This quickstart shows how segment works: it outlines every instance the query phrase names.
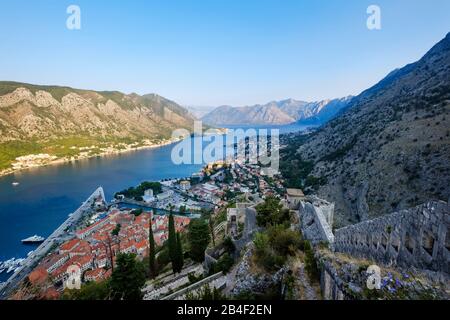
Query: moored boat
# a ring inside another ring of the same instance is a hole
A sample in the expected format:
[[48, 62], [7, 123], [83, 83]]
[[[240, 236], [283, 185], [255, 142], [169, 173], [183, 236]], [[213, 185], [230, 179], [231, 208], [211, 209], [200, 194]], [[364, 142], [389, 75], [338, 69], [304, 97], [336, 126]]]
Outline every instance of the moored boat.
[[46, 238], [36, 235], [21, 240], [23, 244], [32, 243], [42, 243], [45, 239]]

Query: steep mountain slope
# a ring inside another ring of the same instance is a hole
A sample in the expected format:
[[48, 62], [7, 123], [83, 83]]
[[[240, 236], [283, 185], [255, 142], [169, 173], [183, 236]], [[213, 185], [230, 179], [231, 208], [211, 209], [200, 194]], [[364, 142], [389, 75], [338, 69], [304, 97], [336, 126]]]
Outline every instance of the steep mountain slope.
[[296, 137], [285, 143], [300, 145], [296, 153], [290, 153], [289, 148], [284, 151], [284, 170], [292, 176], [292, 170], [301, 165], [304, 171], [297, 171], [296, 179], [290, 179], [291, 183], [301, 187], [312, 188], [322, 197], [336, 203], [336, 217], [338, 226], [356, 222], [404, 208], [411, 207], [431, 199], [447, 200], [450, 196], [450, 81], [450, 33], [435, 46], [419, 61], [392, 72], [380, 82], [353, 99], [343, 113], [309, 137]]
[[39, 86], [21, 83], [9, 82], [0, 82], [0, 147], [2, 151], [0, 157], [0, 169], [7, 167], [16, 157], [33, 153], [43, 152], [59, 156], [77, 154], [72, 147], [99, 146], [111, 146], [111, 143], [138, 143], [145, 139], [155, 143], [170, 137], [172, 130], [176, 128], [185, 128], [192, 129], [193, 118], [188, 111], [175, 103], [157, 95], [153, 94], [141, 96], [134, 94], [127, 95], [116, 91], [108, 92], [100, 92], [52, 86]]
[[311, 124], [322, 124], [328, 121], [346, 107], [349, 102], [351, 97], [341, 98], [343, 99], [326, 100], [315, 102], [308, 102], [289, 99], [278, 101], [273, 101], [263, 105], [258, 105], [242, 107], [220, 106], [201, 118], [206, 123], [218, 126], [223, 125], [229, 125], [252, 124], [258, 125], [265, 124], [280, 125], [292, 123], [298, 121], [304, 121]]

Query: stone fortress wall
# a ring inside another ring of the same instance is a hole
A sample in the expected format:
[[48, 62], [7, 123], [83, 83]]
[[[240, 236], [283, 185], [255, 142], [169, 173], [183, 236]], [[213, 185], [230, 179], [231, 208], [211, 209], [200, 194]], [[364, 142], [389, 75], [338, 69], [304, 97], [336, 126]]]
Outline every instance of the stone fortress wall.
[[413, 267], [450, 273], [450, 205], [443, 201], [431, 201], [413, 208], [403, 210], [342, 228], [332, 231], [332, 223], [334, 206], [326, 201], [313, 197], [308, 197], [299, 204], [298, 212], [301, 223], [300, 227], [304, 236], [314, 244], [322, 242], [327, 242], [333, 251], [347, 253], [353, 256], [367, 258], [386, 265], [392, 265], [402, 267]]
[[[373, 260], [381, 264], [406, 268], [413, 267], [420, 269], [429, 270], [450, 274], [450, 207], [448, 202], [440, 201], [431, 201], [413, 208], [407, 209], [349, 226], [332, 231], [334, 205], [316, 197], [305, 197], [295, 208], [300, 220], [300, 228], [305, 238], [315, 245], [322, 243], [328, 243], [330, 249], [335, 252], [345, 253], [355, 257]], [[345, 294], [346, 281], [339, 276], [337, 271], [331, 263], [322, 263], [321, 272], [321, 288], [325, 299], [352, 299]]]
[[332, 230], [334, 210], [334, 204], [318, 198], [310, 196], [306, 198], [306, 201], [300, 201], [298, 208], [300, 227], [305, 238], [315, 245], [321, 242], [325, 242], [330, 244], [334, 244], [334, 236]]
[[389, 265], [397, 265], [401, 267], [412, 267], [450, 273], [450, 207], [448, 203], [441, 201], [431, 201], [413, 208], [408, 209], [339, 229], [335, 231], [334, 251], [347, 253], [353, 256], [371, 258], [379, 262]]

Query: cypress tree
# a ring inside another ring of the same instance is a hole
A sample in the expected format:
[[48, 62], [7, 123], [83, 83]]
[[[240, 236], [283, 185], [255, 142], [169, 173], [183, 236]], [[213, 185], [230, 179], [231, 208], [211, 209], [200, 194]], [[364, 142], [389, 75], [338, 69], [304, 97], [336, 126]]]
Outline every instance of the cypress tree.
[[169, 256], [172, 263], [172, 268], [174, 273], [178, 272], [177, 271], [177, 238], [175, 228], [174, 218], [172, 213], [171, 212], [169, 216], [169, 220], [168, 233], [169, 231], [168, 238], [168, 242]]
[[212, 217], [212, 214], [210, 214], [209, 219], [209, 225], [211, 236], [212, 241], [213, 243], [214, 248], [216, 244], [215, 242], [215, 238], [214, 225], [214, 221]]
[[182, 245], [180, 238], [180, 234], [178, 233], [176, 234], [177, 246], [177, 264], [176, 269], [177, 267], [177, 272], [181, 272], [181, 271], [183, 267], [184, 261]]
[[149, 264], [150, 278], [154, 278], [156, 275], [156, 254], [155, 243], [152, 228], [152, 214], [150, 214], [149, 231]]

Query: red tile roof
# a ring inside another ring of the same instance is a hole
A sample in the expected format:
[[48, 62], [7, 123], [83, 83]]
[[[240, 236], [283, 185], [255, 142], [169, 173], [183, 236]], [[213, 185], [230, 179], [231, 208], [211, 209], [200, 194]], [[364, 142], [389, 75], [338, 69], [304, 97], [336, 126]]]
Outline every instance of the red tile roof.
[[48, 278], [48, 273], [44, 267], [39, 267], [35, 269], [28, 275], [28, 277], [29, 281], [34, 285], [39, 285], [44, 283]]

